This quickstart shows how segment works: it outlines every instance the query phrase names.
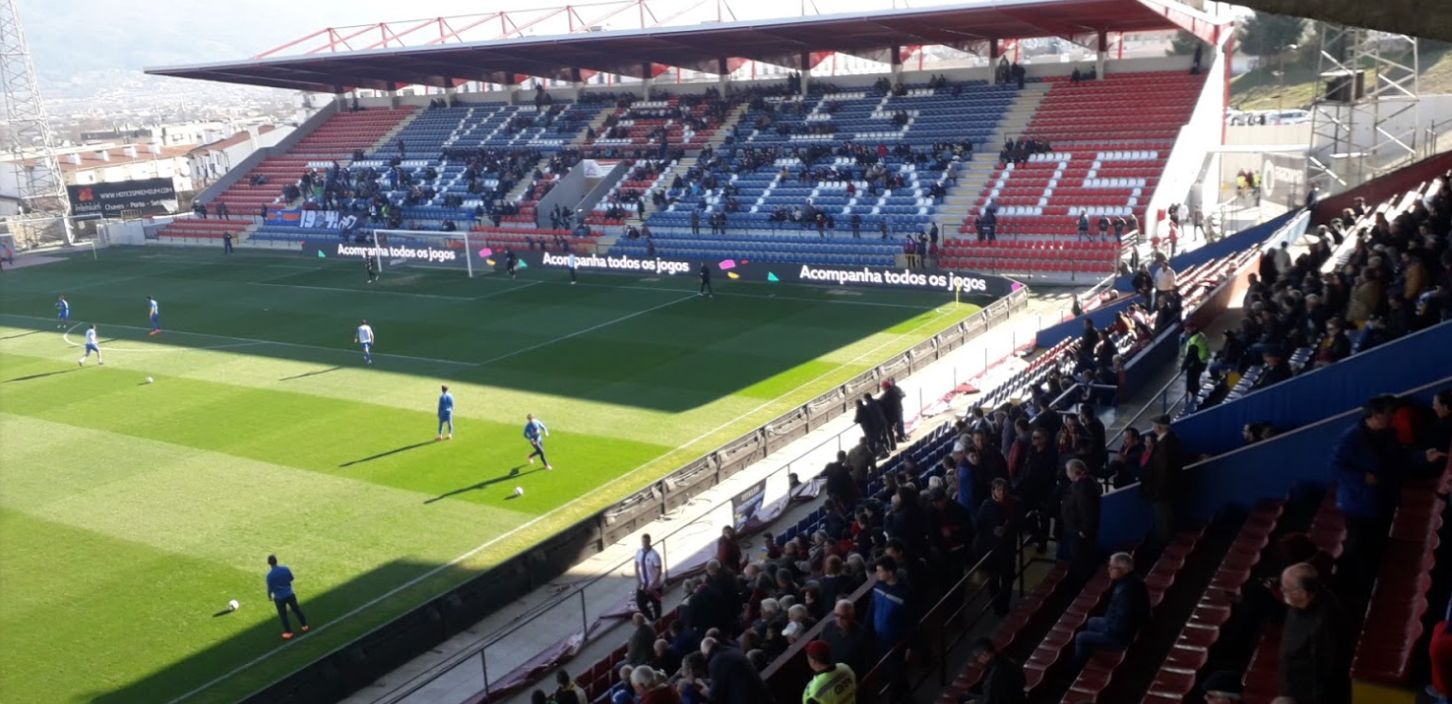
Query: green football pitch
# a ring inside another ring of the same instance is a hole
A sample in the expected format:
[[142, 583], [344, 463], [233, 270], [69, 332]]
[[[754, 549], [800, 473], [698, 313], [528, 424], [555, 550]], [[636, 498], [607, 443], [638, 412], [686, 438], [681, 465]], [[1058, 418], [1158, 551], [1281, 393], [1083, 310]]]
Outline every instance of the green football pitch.
[[[591, 276], [572, 287], [562, 273], [526, 270], [519, 280], [446, 271], [392, 270], [368, 286], [359, 265], [283, 255], [146, 248], [118, 248], [0, 273], [0, 653], [0, 701], [165, 702], [189, 693], [194, 701], [234, 701], [634, 491], [685, 463], [978, 311], [939, 293], [840, 289], [718, 280], [715, 299], [697, 297], [694, 280]], [[262, 581], [269, 552], [291, 565], [313, 632], [284, 644]], [[548, 424], [552, 473], [525, 463], [524, 416], [531, 411]], [[448, 383], [457, 400], [455, 440], [434, 443], [439, 384]], [[84, 324], [97, 323], [106, 365], [77, 367]], [[376, 331], [375, 363], [366, 367], [351, 336], [364, 317]], [[158, 299], [164, 335], [147, 335], [147, 295]], [[71, 324], [58, 327], [53, 306], [59, 293], [71, 302]], [[243, 607], [220, 615], [234, 597]]]

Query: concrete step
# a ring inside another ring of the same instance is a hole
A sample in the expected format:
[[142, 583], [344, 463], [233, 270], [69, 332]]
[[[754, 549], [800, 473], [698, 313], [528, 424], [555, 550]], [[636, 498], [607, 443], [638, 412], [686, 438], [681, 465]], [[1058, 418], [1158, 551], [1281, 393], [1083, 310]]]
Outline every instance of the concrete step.
[[[414, 111], [396, 124], [392, 128], [373, 144], [362, 151], [366, 154], [370, 154], [388, 145], [409, 125], [426, 111], [419, 109]], [[351, 159], [347, 159], [345, 164], [351, 164]]]
[[[616, 110], [616, 106], [612, 102], [603, 106], [601, 110], [592, 118], [587, 127], [592, 128], [598, 136], [606, 119]], [[569, 143], [574, 146], [580, 146], [586, 144], [586, 135], [589, 130], [583, 130]]]
[[514, 202], [520, 199], [533, 184], [532, 173], [537, 170], [543, 172], [548, 165], [549, 161], [549, 157], [543, 157], [526, 173], [526, 177], [521, 179], [505, 196], [505, 202]]
[[705, 144], [715, 149], [719, 148], [725, 141], [733, 129], [739, 122], [743, 115], [747, 112], [749, 105], [744, 102], [728, 113], [721, 125], [709, 140]]

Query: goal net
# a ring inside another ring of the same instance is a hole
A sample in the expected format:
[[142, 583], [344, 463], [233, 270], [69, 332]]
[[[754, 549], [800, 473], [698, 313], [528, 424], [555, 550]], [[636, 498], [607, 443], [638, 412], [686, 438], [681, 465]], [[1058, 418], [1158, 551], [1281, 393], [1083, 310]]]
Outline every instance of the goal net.
[[469, 277], [492, 269], [487, 263], [490, 252], [483, 246], [484, 239], [479, 233], [405, 230], [374, 230], [369, 234], [367, 247], [360, 247], [362, 256], [374, 258], [380, 272], [401, 268], [429, 268], [463, 270]]

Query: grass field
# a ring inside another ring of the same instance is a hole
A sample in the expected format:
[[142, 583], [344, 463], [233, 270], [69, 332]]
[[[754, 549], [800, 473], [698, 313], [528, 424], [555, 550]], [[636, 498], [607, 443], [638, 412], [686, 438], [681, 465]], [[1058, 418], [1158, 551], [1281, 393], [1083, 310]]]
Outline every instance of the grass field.
[[[692, 281], [597, 277], [570, 287], [559, 273], [530, 270], [519, 280], [402, 270], [369, 287], [356, 264], [248, 253], [225, 259], [211, 250], [114, 249], [0, 274], [0, 645], [0, 701], [165, 702], [211, 683], [194, 701], [234, 701], [782, 412], [886, 359], [978, 310], [935, 293], [863, 291], [719, 281], [716, 299], [697, 298]], [[270, 551], [291, 565], [314, 632], [284, 645], [262, 581]], [[547, 422], [553, 473], [526, 464], [521, 429], [527, 411]], [[457, 396], [455, 441], [435, 444], [435, 402], [441, 381]], [[107, 365], [76, 367], [83, 323], [98, 323]], [[374, 365], [366, 368], [351, 338], [360, 317], [369, 319], [379, 336]], [[145, 296], [159, 300], [165, 334], [146, 336]], [[71, 302], [73, 329], [57, 329], [52, 303], [60, 292]], [[233, 597], [244, 604], [235, 614], [215, 615]], [[508, 498], [515, 484], [527, 488], [523, 498]]]

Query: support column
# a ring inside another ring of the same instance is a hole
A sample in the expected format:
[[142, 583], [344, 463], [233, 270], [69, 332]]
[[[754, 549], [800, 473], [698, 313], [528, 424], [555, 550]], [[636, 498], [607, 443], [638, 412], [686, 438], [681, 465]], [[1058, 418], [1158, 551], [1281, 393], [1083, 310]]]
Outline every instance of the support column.
[[1108, 45], [1107, 32], [1101, 30], [1097, 36], [1096, 71], [1097, 80], [1104, 80], [1106, 77], [1106, 63], [1108, 51]]
[[650, 100], [650, 89], [653, 84], [652, 69], [651, 63], [647, 62], [642, 64], [642, 100]]
[[811, 71], [810, 62], [810, 52], [805, 51], [800, 53], [800, 95], [804, 100], [808, 97]]
[[1001, 55], [1000, 39], [993, 38], [988, 41], [989, 53], [989, 85], [998, 84], [998, 62]]
[[401, 88], [398, 84], [390, 82], [388, 85], [388, 90], [390, 101], [390, 107], [393, 109], [399, 109], [401, 102]]
[[717, 57], [718, 88], [723, 97], [726, 94], [729, 81], [729, 64], [728, 57]]
[[895, 45], [890, 48], [891, 81], [894, 86], [898, 84], [901, 80], [902, 66], [902, 47]]

